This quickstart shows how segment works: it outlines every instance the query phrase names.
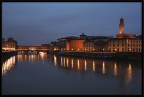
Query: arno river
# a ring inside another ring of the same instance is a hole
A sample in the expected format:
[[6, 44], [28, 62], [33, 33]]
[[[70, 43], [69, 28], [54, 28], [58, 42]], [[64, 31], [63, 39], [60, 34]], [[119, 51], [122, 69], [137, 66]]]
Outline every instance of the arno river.
[[142, 63], [138, 61], [129, 61], [117, 60], [119, 61], [111, 60], [103, 60], [80, 58], [63, 56], [59, 56], [47, 54], [41, 54], [37, 55], [20, 55], [14, 56], [12, 57], [2, 64], [2, 95], [19, 95], [17, 94], [24, 95], [48, 95], [73, 94], [79, 94], [86, 95], [84, 94], [93, 95], [141, 95], [142, 91]]

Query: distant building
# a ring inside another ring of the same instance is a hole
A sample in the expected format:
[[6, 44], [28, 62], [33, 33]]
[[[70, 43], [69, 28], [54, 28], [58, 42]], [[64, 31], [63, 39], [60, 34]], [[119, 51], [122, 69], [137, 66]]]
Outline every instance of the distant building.
[[120, 20], [120, 25], [119, 23], [120, 30], [118, 35], [116, 35], [116, 38], [110, 39], [108, 42], [108, 51], [115, 52], [142, 52], [142, 39], [140, 37], [142, 36], [137, 36], [137, 38], [135, 34], [124, 34], [124, 21], [122, 17]]
[[17, 46], [17, 40], [16, 42], [13, 38], [9, 37], [7, 41], [4, 41], [4, 38], [2, 41], [2, 50], [7, 51], [15, 51]]
[[95, 52], [126, 52], [142, 52], [142, 36], [140, 35], [136, 36], [135, 34], [125, 34], [124, 31], [124, 19], [122, 18], [120, 19], [119, 30], [119, 34], [116, 35], [116, 38], [115, 38], [112, 36], [88, 36], [83, 33], [78, 37], [72, 36], [61, 38], [57, 40], [59, 41], [55, 43], [51, 43], [50, 47], [51, 46], [53, 50], [59, 50], [74, 51], [78, 51]]

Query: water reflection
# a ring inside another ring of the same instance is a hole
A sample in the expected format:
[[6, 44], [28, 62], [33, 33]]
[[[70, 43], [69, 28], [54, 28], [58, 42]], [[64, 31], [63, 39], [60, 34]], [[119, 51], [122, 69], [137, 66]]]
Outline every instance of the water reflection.
[[114, 76], [117, 76], [117, 65], [115, 61], [114, 68]]
[[[33, 64], [39, 60], [43, 60], [43, 61], [48, 58], [48, 55], [46, 54], [41, 54], [41, 53], [38, 55], [17, 55], [16, 59], [17, 57], [17, 62], [24, 62], [28, 61]], [[56, 58], [56, 57], [55, 56], [55, 58]]]
[[72, 69], [73, 67], [73, 60], [72, 58], [71, 65], [72, 63]]
[[[114, 76], [118, 78], [122, 76], [124, 77], [125, 75], [125, 82], [130, 82], [132, 79], [132, 65], [127, 63], [125, 63], [121, 64], [114, 61], [105, 61], [99, 60], [89, 59], [79, 58], [71, 57], [61, 56], [59, 60], [58, 58], [60, 57], [54, 55], [54, 64], [56, 64], [57, 62], [58, 67], [64, 68], [70, 70], [86, 71], [90, 71], [95, 72], [95, 73], [104, 75], [107, 74], [109, 76]], [[126, 71], [123, 69], [127, 68], [127, 70]], [[119, 74], [118, 76], [118, 72], [120, 72]], [[119, 65], [121, 66], [118, 66]]]
[[14, 67], [15, 61], [15, 56], [14, 56], [12, 57], [11, 57], [3, 63], [2, 68], [2, 77], [4, 75]]
[[85, 66], [85, 72], [87, 68], [87, 63], [85, 59], [85, 64], [84, 68]]
[[103, 62], [102, 67], [102, 74], [105, 74], [106, 72], [105, 66], [105, 62]]
[[55, 67], [57, 64], [57, 58], [55, 54], [54, 56], [54, 61]]
[[[71, 70], [79, 71], [85, 73], [89, 72], [93, 72], [93, 74], [98, 75], [105, 75], [105, 77], [113, 77], [119, 80], [123, 83], [130, 84], [128, 83], [132, 82], [133, 77], [134, 73], [133, 68], [135, 69], [134, 65], [131, 63], [125, 62], [125, 63], [114, 61], [99, 60], [93, 59], [79, 58], [73, 57], [59, 56], [61, 57], [54, 55], [41, 54], [37, 55], [17, 55], [17, 59], [18, 65], [21, 62], [26, 62], [26, 61], [33, 64], [39, 61], [40, 63], [40, 61], [44, 62], [50, 60], [48, 59], [52, 60], [53, 64], [59, 68], [62, 68], [70, 71]], [[2, 75], [4, 75], [14, 66], [15, 62], [15, 57], [16, 56], [12, 57], [5, 62], [3, 63], [2, 68]]]
[[95, 61], [93, 61], [93, 70], [95, 73]]
[[129, 82], [130, 84], [132, 77], [132, 68], [130, 63], [128, 66], [126, 79], [128, 84]]

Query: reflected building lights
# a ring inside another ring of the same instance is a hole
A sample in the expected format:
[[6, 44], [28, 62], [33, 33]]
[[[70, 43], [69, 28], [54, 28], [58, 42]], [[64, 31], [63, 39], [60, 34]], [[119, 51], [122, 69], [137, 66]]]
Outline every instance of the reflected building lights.
[[17, 55], [17, 58], [18, 62], [22, 62], [22, 55]]
[[114, 68], [114, 76], [117, 76], [117, 65], [115, 61]]
[[71, 65], [72, 63], [72, 68], [73, 68], [73, 58], [71, 62], [72, 62]]
[[64, 68], [65, 66], [65, 56], [64, 58]]
[[4, 75], [10, 70], [14, 67], [15, 61], [15, 56], [12, 57], [4, 62], [2, 66], [2, 77]]
[[57, 58], [55, 54], [54, 56], [54, 64], [56, 67], [57, 63]]
[[85, 59], [85, 72], [87, 69], [87, 63]]
[[63, 58], [61, 56], [61, 66], [63, 66]]
[[40, 57], [41, 57], [43, 61], [44, 58], [44, 54], [42, 53], [40, 53]]
[[69, 64], [68, 63], [68, 57], [67, 60], [67, 68]]
[[93, 71], [95, 71], [95, 62], [93, 60]]
[[79, 71], [79, 58], [77, 62], [78, 69]]
[[105, 64], [103, 60], [102, 71], [102, 73], [105, 74], [106, 73]]
[[127, 82], [130, 82], [132, 78], [132, 69], [131, 64], [129, 64], [128, 69], [127, 78]]
[[34, 55], [29, 56], [31, 57], [32, 63], [34, 62]]

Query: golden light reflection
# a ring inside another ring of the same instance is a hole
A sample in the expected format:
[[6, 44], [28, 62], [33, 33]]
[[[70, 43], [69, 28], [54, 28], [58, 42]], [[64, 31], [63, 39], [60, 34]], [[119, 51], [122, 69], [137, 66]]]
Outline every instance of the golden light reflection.
[[102, 73], [105, 74], [106, 73], [105, 64], [103, 60], [102, 71]]
[[84, 63], [85, 67], [85, 72], [87, 69], [87, 63], [85, 59], [85, 65]]
[[15, 56], [12, 57], [4, 62], [2, 66], [2, 76], [3, 76], [10, 70], [14, 67], [15, 61]]
[[129, 64], [128, 69], [127, 78], [127, 82], [130, 82], [132, 78], [132, 69], [131, 64]]
[[63, 66], [63, 58], [61, 56], [61, 66]]
[[64, 58], [64, 68], [65, 66], [65, 56]]
[[32, 62], [33, 64], [34, 61], [34, 57], [35, 59], [34, 55], [30, 55], [30, 59]]
[[24, 59], [26, 62], [27, 59], [27, 55], [24, 55]]
[[72, 62], [71, 65], [72, 63], [72, 68], [73, 68], [73, 58], [71, 62]]
[[117, 76], [117, 72], [118, 68], [117, 70], [117, 64], [115, 62], [114, 67], [114, 76]]
[[93, 71], [95, 71], [95, 62], [93, 60]]
[[42, 53], [39, 52], [40, 56], [42, 59], [43, 61], [44, 57], [44, 53], [40, 52]]
[[56, 67], [57, 63], [57, 58], [55, 54], [54, 56], [54, 64]]
[[17, 55], [17, 58], [18, 62], [22, 62], [23, 58], [22, 60], [22, 55]]
[[68, 63], [68, 57], [67, 60], [67, 68], [69, 64]]
[[80, 66], [79, 65], [79, 58], [77, 62], [78, 69], [78, 71]]

